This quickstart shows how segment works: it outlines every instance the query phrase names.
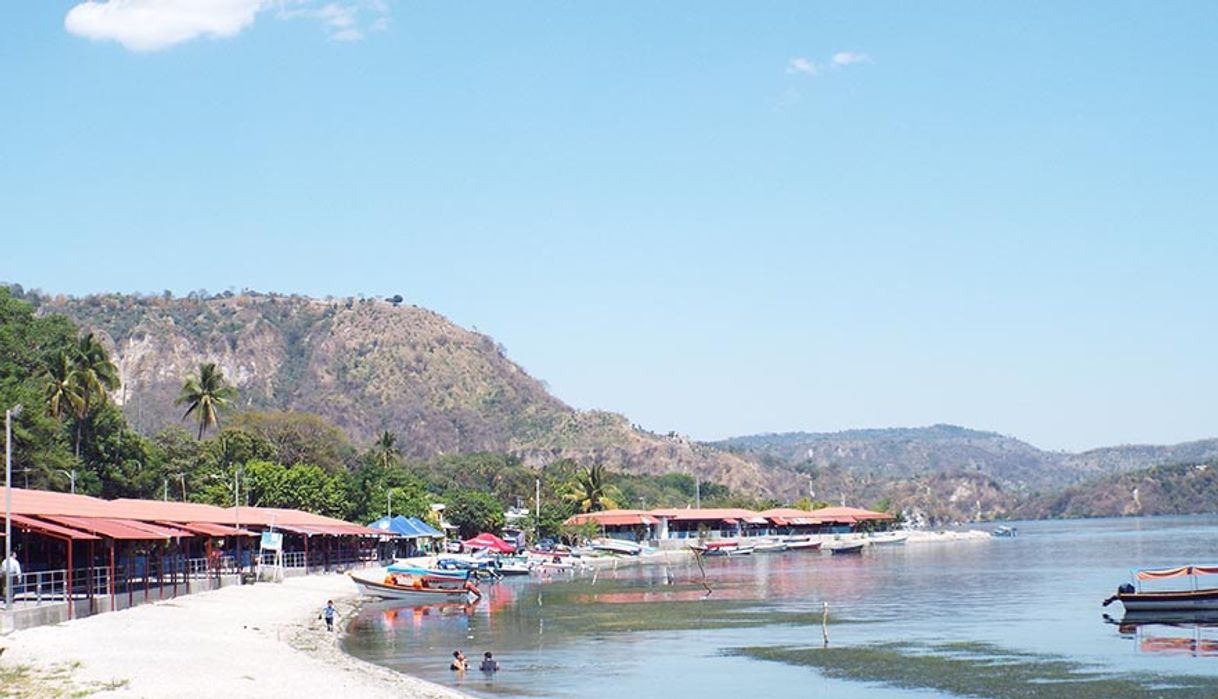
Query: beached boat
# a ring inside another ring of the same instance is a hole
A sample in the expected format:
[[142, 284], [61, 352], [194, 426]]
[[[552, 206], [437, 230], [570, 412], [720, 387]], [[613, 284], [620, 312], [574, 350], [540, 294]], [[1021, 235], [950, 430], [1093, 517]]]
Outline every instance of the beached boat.
[[787, 551], [789, 547], [785, 542], [779, 541], [764, 541], [754, 544], [753, 549], [755, 553], [779, 553]]
[[418, 577], [428, 577], [464, 581], [469, 580], [471, 576], [471, 570], [452, 568], [446, 569], [435, 566], [428, 567], [411, 563], [395, 563], [387, 567], [386, 571], [390, 574], [400, 574]]
[[[1179, 567], [1164, 569], [1143, 569], [1132, 571], [1133, 583], [1121, 584], [1116, 594], [1104, 600], [1103, 607], [1119, 600], [1127, 612], [1181, 612], [1218, 611], [1218, 588], [1212, 587], [1204, 588], [1199, 586], [1198, 579], [1202, 576], [1218, 576], [1218, 565], [1187, 565]], [[1186, 578], [1191, 582], [1189, 589], [1143, 590], [1143, 583], [1150, 581], [1172, 580]]]
[[875, 546], [895, 546], [904, 545], [909, 536], [907, 533], [886, 533], [874, 535], [867, 540], [869, 544]]
[[387, 599], [415, 601], [423, 603], [432, 603], [440, 601], [466, 603], [481, 598], [481, 593], [473, 581], [390, 573], [379, 580], [349, 572], [349, 576], [363, 595]]
[[733, 540], [721, 541], [708, 542], [704, 544], [690, 544], [689, 547], [697, 553], [704, 556], [734, 556], [751, 555], [754, 551], [754, 546], [750, 545], [743, 545], [738, 542]]
[[642, 553], [643, 547], [639, 544], [629, 541], [610, 539], [599, 539], [591, 542], [591, 547], [594, 551], [622, 555], [636, 556]]
[[850, 541], [832, 544], [826, 547], [833, 555], [846, 554], [860, 554], [866, 543], [862, 541]]
[[786, 545], [788, 550], [795, 551], [808, 551], [819, 550], [823, 543], [819, 541], [814, 541], [809, 537], [789, 537], [782, 539]]
[[527, 556], [515, 555], [500, 555], [495, 558], [496, 570], [500, 576], [507, 576], [528, 575], [530, 571], [529, 562]]

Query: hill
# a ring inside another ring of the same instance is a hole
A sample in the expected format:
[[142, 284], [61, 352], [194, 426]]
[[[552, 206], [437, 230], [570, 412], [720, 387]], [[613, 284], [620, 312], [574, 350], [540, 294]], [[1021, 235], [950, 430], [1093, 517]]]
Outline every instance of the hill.
[[916, 478], [923, 475], [958, 472], [983, 474], [1012, 495], [1030, 495], [1042, 491], [1053, 491], [1099, 477], [1175, 462], [1199, 462], [1218, 457], [1218, 440], [1211, 439], [1170, 446], [1128, 445], [1097, 449], [1075, 454], [1042, 450], [1017, 439], [992, 432], [979, 431], [951, 425], [936, 425], [928, 427], [842, 431], [834, 433], [786, 433], [737, 437], [712, 444], [737, 454], [756, 456], [770, 463], [787, 465], [809, 474], [835, 465], [880, 480]]
[[1052, 518], [1213, 513], [1218, 511], [1218, 461], [1205, 463], [1174, 464], [1111, 475], [1066, 489], [1062, 492], [1033, 498], [1014, 509], [1012, 516], [1022, 518]]
[[316, 413], [344, 429], [356, 445], [368, 445], [382, 429], [397, 432], [404, 453], [417, 457], [486, 451], [512, 453], [537, 466], [568, 457], [584, 462], [601, 461], [611, 467], [634, 473], [691, 472], [741, 491], [778, 494], [786, 488], [790, 473], [785, 469], [762, 469], [756, 461], [674, 437], [663, 437], [633, 427], [624, 416], [600, 411], [577, 411], [548, 393], [544, 385], [507, 358], [506, 350], [489, 336], [459, 327], [437, 313], [416, 306], [371, 299], [322, 299], [246, 292], [241, 294], [170, 296], [95, 295], [79, 298], [22, 294], [43, 313], [60, 313], [99, 335], [119, 369], [123, 386], [114, 397], [136, 429], [147, 434], [180, 422], [181, 415], [174, 402], [184, 378], [203, 362], [215, 362], [239, 391], [239, 407]]

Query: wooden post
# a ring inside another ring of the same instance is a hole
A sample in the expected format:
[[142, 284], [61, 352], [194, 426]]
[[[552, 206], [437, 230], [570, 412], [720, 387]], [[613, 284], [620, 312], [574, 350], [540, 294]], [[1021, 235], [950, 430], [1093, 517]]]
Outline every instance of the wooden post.
[[822, 630], [824, 647], [828, 648], [829, 642], [828, 628], [827, 628], [829, 613], [829, 606], [827, 602], [823, 602]]

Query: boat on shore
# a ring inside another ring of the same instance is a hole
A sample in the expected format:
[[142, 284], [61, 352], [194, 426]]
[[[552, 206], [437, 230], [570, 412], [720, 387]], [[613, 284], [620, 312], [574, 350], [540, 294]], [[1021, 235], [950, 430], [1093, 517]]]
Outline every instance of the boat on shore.
[[606, 538], [596, 540], [591, 543], [591, 547], [594, 551], [619, 555], [636, 556], [640, 555], [644, 548], [642, 545], [629, 541]]
[[750, 545], [741, 545], [739, 542], [732, 540], [726, 541], [718, 541], [708, 542], [704, 544], [690, 544], [689, 546], [696, 554], [704, 556], [736, 556], [751, 555], [754, 551], [754, 546]]
[[897, 546], [904, 545], [909, 537], [908, 533], [898, 532], [887, 533], [874, 535], [867, 540], [870, 545], [877, 546]]
[[834, 555], [853, 554], [861, 554], [862, 550], [867, 542], [859, 541], [849, 541], [832, 544], [826, 548]]
[[753, 545], [753, 551], [756, 553], [779, 553], [787, 551], [789, 547], [788, 544], [782, 541], [762, 541]]
[[811, 551], [818, 550], [822, 547], [822, 542], [813, 540], [807, 536], [800, 537], [787, 537], [782, 540], [786, 545], [787, 549], [791, 551]]
[[388, 573], [380, 580], [349, 572], [348, 575], [363, 595], [385, 599], [414, 601], [422, 603], [453, 602], [465, 604], [480, 599], [482, 595], [476, 585], [469, 579], [438, 578], [433, 576], [419, 576], [403, 573]]
[[[1218, 611], [1218, 587], [1200, 587], [1197, 580], [1202, 576], [1218, 576], [1218, 565], [1186, 565], [1167, 569], [1140, 569], [1132, 572], [1133, 583], [1121, 584], [1116, 593], [1103, 601], [1105, 607], [1118, 600], [1127, 612], [1185, 612]], [[1143, 583], [1149, 581], [1171, 580], [1187, 577], [1191, 582], [1191, 589], [1144, 590]]]

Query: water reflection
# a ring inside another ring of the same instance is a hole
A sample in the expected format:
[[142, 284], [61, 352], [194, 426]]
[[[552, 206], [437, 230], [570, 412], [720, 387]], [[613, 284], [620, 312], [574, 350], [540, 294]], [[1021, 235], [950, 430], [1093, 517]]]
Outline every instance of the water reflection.
[[1119, 620], [1104, 614], [1105, 621], [1116, 625], [1118, 633], [1122, 638], [1133, 640], [1139, 653], [1156, 653], [1197, 657], [1218, 657], [1218, 612], [1128, 612]]
[[484, 587], [484, 599], [473, 607], [416, 608], [384, 603], [365, 606], [344, 646], [363, 659], [442, 683], [453, 684], [446, 662], [455, 647], [478, 655], [490, 649], [505, 667], [492, 684], [463, 685], [464, 690], [483, 695], [600, 698], [620, 695], [697, 694], [701, 699], [777, 694], [791, 683], [814, 686], [824, 697], [911, 696], [911, 691], [833, 680], [811, 669], [724, 655], [725, 650], [742, 647], [805, 647], [821, 645], [821, 604], [829, 603], [831, 647], [860, 649], [898, 641], [911, 647], [940, 648], [976, 643], [1009, 652], [1063, 658], [1103, 674], [1218, 675], [1218, 663], [1208, 662], [1218, 648], [1218, 629], [1208, 624], [1142, 624], [1121, 618], [1114, 626], [1097, 623], [1100, 601], [1133, 567], [1165, 567], [1182, 561], [1206, 559], [1216, 518], [1019, 523], [1020, 537], [871, 549], [856, 558], [808, 552], [704, 560], [705, 576], [695, 563], [628, 567], [575, 577], [512, 579]]

